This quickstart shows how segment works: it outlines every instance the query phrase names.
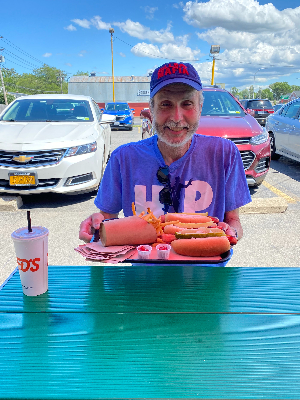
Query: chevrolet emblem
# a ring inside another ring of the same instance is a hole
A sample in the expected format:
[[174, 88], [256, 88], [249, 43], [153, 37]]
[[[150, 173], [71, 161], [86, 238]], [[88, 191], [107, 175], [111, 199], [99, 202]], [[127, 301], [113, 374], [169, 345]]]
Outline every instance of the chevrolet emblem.
[[13, 157], [13, 161], [15, 161], [21, 163], [26, 163], [33, 159], [35, 157], [28, 157], [24, 155], [20, 155], [16, 157]]

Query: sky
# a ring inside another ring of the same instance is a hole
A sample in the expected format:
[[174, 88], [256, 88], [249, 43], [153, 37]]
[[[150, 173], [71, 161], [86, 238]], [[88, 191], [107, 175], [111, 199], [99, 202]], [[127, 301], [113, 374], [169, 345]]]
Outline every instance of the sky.
[[211, 45], [220, 45], [220, 53], [216, 56], [215, 67], [215, 83], [223, 83], [228, 91], [234, 86], [240, 89], [248, 88], [253, 84], [257, 90], [279, 81], [300, 86], [300, 0], [275, 0], [271, 2], [260, 0], [220, 0], [177, 2], [173, 0], [122, 0], [109, 1], [97, 0], [16, 0], [12, 3], [1, 1], [0, 42], [1, 54], [5, 56], [5, 63], [1, 65], [6, 68], [13, 68], [19, 73], [29, 73], [45, 64], [64, 70], [70, 77], [78, 71], [95, 72], [97, 76], [112, 76], [111, 35], [108, 30], [113, 27], [113, 60], [115, 76], [146, 76], [158, 66], [170, 61], [180, 61], [189, 62], [195, 66], [204, 84], [210, 84], [212, 76], [212, 58], [210, 54]]

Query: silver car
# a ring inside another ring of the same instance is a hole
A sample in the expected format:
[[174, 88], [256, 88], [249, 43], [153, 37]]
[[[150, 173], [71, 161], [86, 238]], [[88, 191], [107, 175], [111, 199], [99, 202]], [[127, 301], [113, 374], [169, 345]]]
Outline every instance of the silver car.
[[94, 190], [98, 186], [110, 154], [111, 135], [110, 122], [116, 120], [114, 116], [102, 115], [98, 106], [92, 98], [87, 96], [69, 95], [36, 95], [19, 97], [7, 107], [0, 116], [0, 193], [10, 193], [27, 194], [48, 192], [69, 193]]
[[300, 120], [299, 122], [300, 114], [300, 97], [288, 103], [275, 113], [267, 118], [266, 124], [266, 128], [269, 134], [271, 143], [271, 159], [277, 159], [282, 155], [297, 161], [300, 161]]

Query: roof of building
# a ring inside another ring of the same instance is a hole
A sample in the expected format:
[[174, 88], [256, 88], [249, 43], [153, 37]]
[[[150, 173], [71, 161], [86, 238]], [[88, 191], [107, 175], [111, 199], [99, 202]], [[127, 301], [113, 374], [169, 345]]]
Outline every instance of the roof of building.
[[[69, 79], [69, 83], [97, 83], [108, 82], [112, 82], [112, 76], [91, 76], [93, 77], [87, 76], [73, 76]], [[117, 76], [115, 77], [114, 78], [114, 82], [150, 82], [151, 78], [152, 77], [144, 76]]]

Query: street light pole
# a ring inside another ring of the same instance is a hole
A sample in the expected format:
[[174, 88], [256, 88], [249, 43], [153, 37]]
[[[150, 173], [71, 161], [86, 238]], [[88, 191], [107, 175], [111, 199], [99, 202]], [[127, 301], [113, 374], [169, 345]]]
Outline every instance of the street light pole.
[[111, 34], [111, 45], [112, 61], [112, 76], [113, 92], [113, 102], [115, 102], [115, 98], [114, 85], [114, 75], [113, 58], [113, 37], [114, 29], [112, 28], [110, 28], [109, 31]]
[[216, 53], [217, 55], [220, 51], [220, 45], [211, 45], [210, 53], [213, 58], [212, 73], [211, 85], [214, 85], [214, 75], [215, 65]]

